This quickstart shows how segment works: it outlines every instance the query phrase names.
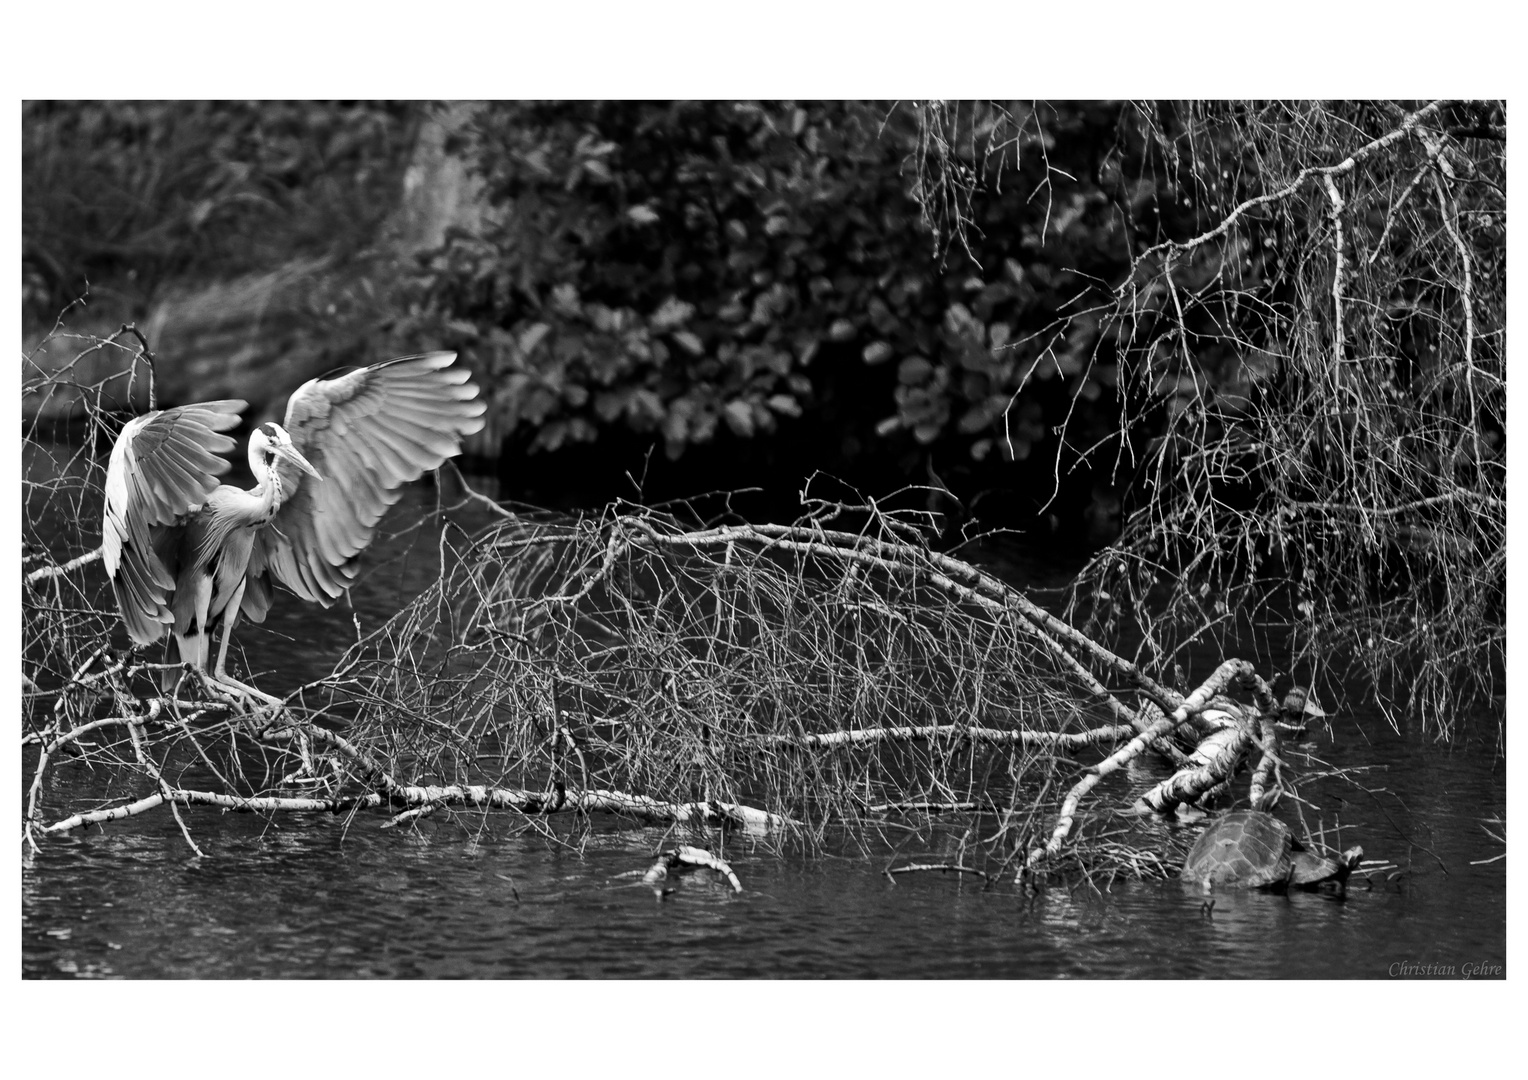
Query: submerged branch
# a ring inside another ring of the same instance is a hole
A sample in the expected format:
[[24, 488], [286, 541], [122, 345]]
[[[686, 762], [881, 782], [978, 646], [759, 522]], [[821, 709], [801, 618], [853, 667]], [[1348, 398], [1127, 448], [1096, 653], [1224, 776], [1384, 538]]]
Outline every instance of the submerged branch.
[[609, 791], [577, 791], [535, 792], [477, 786], [404, 785], [385, 795], [377, 792], [353, 796], [315, 797], [287, 796], [244, 796], [166, 786], [152, 795], [117, 806], [74, 814], [40, 830], [47, 835], [65, 833], [89, 825], [125, 819], [169, 803], [183, 806], [206, 805], [245, 813], [302, 812], [343, 813], [367, 809], [426, 809], [448, 807], [507, 810], [536, 816], [565, 812], [591, 813], [600, 812], [666, 824], [713, 825], [732, 824], [754, 832], [776, 831], [798, 823], [787, 818], [737, 804], [714, 802], [668, 803], [638, 795]]
[[984, 871], [959, 864], [945, 863], [913, 864], [887, 869], [886, 874], [890, 877], [898, 874], [920, 872], [950, 872], [977, 876], [985, 880], [989, 880], [989, 875]]
[[728, 863], [704, 850], [690, 846], [684, 846], [661, 853], [642, 879], [645, 884], [653, 885], [666, 879], [671, 872], [701, 868], [712, 870], [724, 876], [737, 894], [744, 891], [740, 881]]

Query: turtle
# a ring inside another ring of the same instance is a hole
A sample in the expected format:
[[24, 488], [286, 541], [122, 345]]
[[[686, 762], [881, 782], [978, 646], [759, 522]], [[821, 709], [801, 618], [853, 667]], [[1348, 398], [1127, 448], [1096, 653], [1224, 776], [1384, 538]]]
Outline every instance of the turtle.
[[1266, 888], [1280, 891], [1292, 887], [1313, 888], [1327, 881], [1335, 882], [1338, 892], [1344, 892], [1347, 878], [1362, 857], [1362, 847], [1352, 847], [1333, 860], [1304, 851], [1285, 824], [1266, 812], [1249, 810], [1227, 813], [1209, 826], [1192, 847], [1183, 865], [1183, 880], [1209, 890], [1216, 888]]

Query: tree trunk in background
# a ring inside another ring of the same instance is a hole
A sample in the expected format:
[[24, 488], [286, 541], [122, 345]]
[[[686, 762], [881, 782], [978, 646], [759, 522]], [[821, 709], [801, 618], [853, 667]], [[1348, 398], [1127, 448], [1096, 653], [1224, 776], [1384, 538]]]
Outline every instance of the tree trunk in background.
[[438, 110], [432, 110], [421, 126], [409, 165], [404, 174], [400, 203], [388, 229], [395, 250], [406, 257], [441, 247], [448, 229], [454, 227], [474, 231], [482, 224], [487, 210], [480, 180], [469, 173], [465, 160], [446, 148], [450, 138], [463, 130], [480, 107], [476, 102], [454, 102]]

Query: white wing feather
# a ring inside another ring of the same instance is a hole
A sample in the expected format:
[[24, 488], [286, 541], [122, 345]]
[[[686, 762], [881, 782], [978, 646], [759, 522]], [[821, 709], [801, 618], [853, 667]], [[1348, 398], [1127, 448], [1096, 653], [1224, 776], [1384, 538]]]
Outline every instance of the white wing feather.
[[179, 527], [187, 517], [199, 510], [230, 466], [223, 456], [235, 447], [234, 439], [220, 433], [236, 426], [246, 403], [241, 400], [221, 400], [153, 412], [130, 421], [120, 434], [110, 456], [106, 478], [102, 554], [125, 623], [134, 642], [145, 645], [160, 639], [173, 619], [168, 602], [175, 585], [173, 570], [165, 566], [156, 551], [167, 530]]
[[355, 558], [370, 543], [379, 520], [400, 496], [399, 488], [460, 453], [462, 438], [483, 429], [486, 406], [464, 368], [451, 367], [456, 353], [440, 352], [390, 361], [330, 379], [309, 381], [290, 396], [284, 424], [296, 447], [324, 477], [319, 483], [288, 462], [279, 462], [285, 501], [267, 528], [259, 533], [249, 568], [250, 586], [244, 606], [245, 615], [259, 622], [269, 604], [268, 587], [257, 579], [267, 571], [302, 598], [330, 605], [355, 578]]

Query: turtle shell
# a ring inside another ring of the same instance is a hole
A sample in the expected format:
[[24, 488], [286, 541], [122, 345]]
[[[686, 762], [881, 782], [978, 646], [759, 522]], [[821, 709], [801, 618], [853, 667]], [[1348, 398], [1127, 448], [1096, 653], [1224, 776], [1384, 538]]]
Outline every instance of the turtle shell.
[[1256, 811], [1235, 811], [1222, 816], [1201, 835], [1188, 854], [1183, 869], [1183, 880], [1208, 887], [1253, 888], [1287, 883], [1292, 873], [1291, 834], [1285, 825], [1267, 813]]

